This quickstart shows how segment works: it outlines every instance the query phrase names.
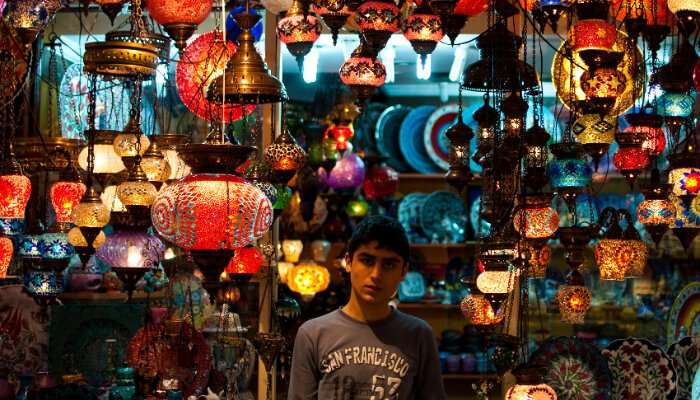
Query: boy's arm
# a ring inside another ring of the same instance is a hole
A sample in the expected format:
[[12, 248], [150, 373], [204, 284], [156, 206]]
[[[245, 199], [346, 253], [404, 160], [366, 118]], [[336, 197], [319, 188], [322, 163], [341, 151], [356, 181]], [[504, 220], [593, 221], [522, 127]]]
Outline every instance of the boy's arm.
[[295, 341], [293, 352], [290, 382], [287, 400], [316, 400], [317, 396], [319, 376], [314, 355], [315, 347], [308, 335], [302, 326], [298, 331]]
[[422, 332], [421, 359], [416, 384], [416, 399], [433, 400], [446, 400], [447, 398], [444, 388], [436, 342], [431, 327], [427, 327]]

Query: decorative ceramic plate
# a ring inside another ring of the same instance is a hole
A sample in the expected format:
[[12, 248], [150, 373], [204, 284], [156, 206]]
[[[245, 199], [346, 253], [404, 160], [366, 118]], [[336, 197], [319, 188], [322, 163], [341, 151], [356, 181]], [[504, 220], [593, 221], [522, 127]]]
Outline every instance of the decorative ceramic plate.
[[555, 390], [559, 400], [607, 400], [612, 386], [612, 377], [606, 360], [595, 346], [586, 343], [577, 338], [569, 337], [549, 338], [531, 357], [531, 363], [546, 366], [548, 370], [543, 380]]
[[378, 118], [375, 130], [375, 141], [380, 154], [388, 157], [387, 164], [398, 171], [403, 172], [410, 170], [410, 166], [406, 163], [399, 147], [399, 132], [402, 121], [411, 110], [410, 106], [394, 105], [385, 109]]
[[668, 349], [668, 354], [672, 359], [678, 375], [677, 383], [678, 389], [678, 399], [697, 399], [696, 396], [691, 397], [692, 388], [694, 379], [700, 365], [700, 337], [695, 336], [693, 337], [686, 337], [670, 345]]
[[442, 242], [446, 240], [453, 242], [459, 242], [464, 241], [465, 229], [468, 219], [467, 210], [464, 200], [454, 193], [447, 191], [436, 191], [425, 197], [424, 204], [420, 211], [420, 224], [424, 233], [433, 241], [437, 241]]
[[646, 339], [636, 338], [614, 340], [607, 348], [602, 351], [608, 362], [609, 367], [612, 374], [613, 382], [610, 400], [675, 400], [677, 392], [677, 375], [671, 359], [660, 347]]
[[410, 241], [414, 243], [416, 238], [422, 236], [420, 225], [420, 212], [427, 196], [425, 193], [419, 193], [417, 192], [406, 195], [401, 201], [398, 208], [398, 220], [406, 231]]
[[481, 196], [482, 195], [478, 195], [471, 204], [469, 214], [469, 219], [472, 230], [476, 238], [485, 237], [489, 234], [490, 230], [490, 224], [486, 221], [480, 218]]
[[48, 330], [41, 317], [40, 308], [29, 295], [24, 292], [22, 285], [9, 285], [0, 287], [0, 369], [9, 369], [9, 380], [15, 384], [22, 373], [34, 373], [47, 367], [46, 362], [48, 351]]
[[[237, 47], [233, 42], [227, 41], [226, 49], [222, 40], [217, 40], [216, 33], [212, 31], [203, 34], [197, 37], [186, 47], [177, 64], [176, 73], [176, 83], [178, 93], [184, 105], [199, 118], [209, 121], [216, 120], [229, 122], [239, 120], [242, 115], [242, 107], [238, 105], [232, 105], [222, 106], [209, 101], [206, 97], [206, 91], [212, 81], [222, 73], [230, 57], [235, 53]], [[245, 111], [250, 114], [255, 106], [247, 106]]]
[[353, 125], [355, 132], [355, 138], [352, 140], [364, 149], [372, 148], [376, 149], [376, 142], [375, 142], [377, 122], [380, 116], [386, 108], [386, 104], [376, 103], [370, 103], [365, 106], [364, 111], [354, 120]]
[[429, 156], [423, 143], [422, 134], [426, 123], [431, 113], [435, 110], [435, 106], [429, 105], [426, 105], [417, 107], [408, 113], [401, 124], [399, 135], [399, 145], [402, 153], [409, 165], [417, 172], [427, 174], [440, 172], [440, 168], [433, 162]]
[[[446, 171], [449, 167], [449, 140], [446, 136], [447, 131], [457, 120], [458, 104], [448, 104], [438, 108], [431, 114], [426, 122], [423, 134], [423, 138], [424, 146], [431, 160], [442, 169]], [[481, 105], [477, 104], [463, 109], [462, 114], [463, 121], [475, 132], [478, 126], [471, 116]], [[470, 158], [470, 168], [473, 173], [481, 173], [482, 167]], [[474, 135], [470, 142], [470, 155], [476, 152], [476, 135]]]
[[666, 331], [667, 343], [672, 343], [684, 337], [700, 335], [700, 330], [696, 329], [700, 326], [700, 282], [693, 282], [684, 287], [677, 296], [668, 315], [667, 327]]

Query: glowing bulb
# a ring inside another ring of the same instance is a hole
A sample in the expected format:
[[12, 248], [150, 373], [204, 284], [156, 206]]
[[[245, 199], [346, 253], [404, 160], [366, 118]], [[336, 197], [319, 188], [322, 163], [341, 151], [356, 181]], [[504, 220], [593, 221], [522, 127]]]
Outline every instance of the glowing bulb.
[[141, 253], [141, 249], [136, 246], [131, 245], [128, 247], [127, 258], [127, 264], [129, 268], [138, 268], [142, 266], [143, 261], [143, 257]]
[[385, 83], [391, 83], [395, 81], [395, 62], [396, 54], [395, 50], [392, 46], [388, 45], [379, 52], [379, 57], [384, 65], [386, 73]]
[[303, 80], [307, 83], [312, 83], [316, 82], [317, 78], [318, 65], [319, 59], [319, 51], [314, 47], [304, 58], [302, 70]]
[[170, 260], [175, 258], [176, 256], [174, 251], [173, 248], [169, 247], [165, 250], [164, 255], [164, 257], [163, 255], [164, 260]]
[[466, 46], [461, 46], [456, 49], [454, 58], [450, 69], [449, 76], [450, 81], [455, 82], [459, 81], [461, 77], [462, 72], [464, 68], [464, 63], [466, 59]]
[[426, 58], [424, 63], [421, 59], [420, 55], [417, 56], [416, 69], [416, 73], [417, 79], [422, 80], [429, 80], [431, 75], [431, 55], [429, 54]]

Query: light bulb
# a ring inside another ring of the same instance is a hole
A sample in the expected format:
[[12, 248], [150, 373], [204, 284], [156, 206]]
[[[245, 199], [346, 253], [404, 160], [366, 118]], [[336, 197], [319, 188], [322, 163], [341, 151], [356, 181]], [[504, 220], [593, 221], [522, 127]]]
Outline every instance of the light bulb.
[[127, 252], [127, 266], [130, 268], [138, 268], [142, 266], [143, 260], [143, 256], [139, 247], [133, 245], [129, 245]]
[[319, 59], [319, 53], [318, 49], [314, 47], [304, 58], [302, 72], [303, 78], [306, 83], [312, 83], [316, 82], [317, 78], [318, 65]]
[[393, 46], [388, 45], [379, 52], [379, 57], [384, 65], [386, 73], [385, 83], [391, 83], [395, 81], [395, 64], [396, 52]]
[[428, 54], [424, 63], [421, 59], [420, 55], [417, 56], [416, 69], [416, 73], [417, 79], [422, 80], [429, 80], [431, 75], [431, 56], [432, 55]]
[[450, 81], [455, 82], [459, 81], [461, 77], [462, 72], [464, 68], [464, 63], [466, 59], [466, 46], [461, 46], [456, 49], [454, 56], [453, 62], [450, 69], [449, 76]]

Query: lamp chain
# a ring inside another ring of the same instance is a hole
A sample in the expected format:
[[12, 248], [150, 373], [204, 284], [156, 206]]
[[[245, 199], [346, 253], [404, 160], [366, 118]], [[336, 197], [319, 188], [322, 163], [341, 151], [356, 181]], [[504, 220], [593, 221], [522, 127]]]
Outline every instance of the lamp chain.
[[89, 88], [88, 121], [89, 125], [88, 134], [88, 145], [87, 168], [88, 175], [87, 180], [87, 187], [89, 188], [92, 184], [95, 156], [94, 152], [96, 129], [95, 121], [96, 115], [97, 80], [97, 76], [94, 74], [89, 74]]

